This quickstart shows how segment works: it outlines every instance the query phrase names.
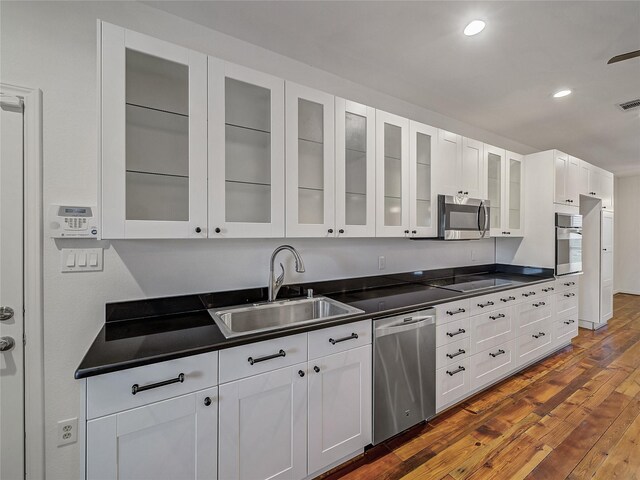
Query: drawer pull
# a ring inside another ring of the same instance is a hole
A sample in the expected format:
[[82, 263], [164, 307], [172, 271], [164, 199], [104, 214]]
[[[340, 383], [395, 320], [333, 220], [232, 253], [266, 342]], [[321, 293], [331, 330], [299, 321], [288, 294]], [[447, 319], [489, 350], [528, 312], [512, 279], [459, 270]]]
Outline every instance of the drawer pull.
[[537, 335], [535, 334], [532, 335], [532, 337], [538, 339], [536, 338], [544, 337], [546, 334], [543, 332], [539, 332]]
[[502, 298], [500, 299], [501, 301], [506, 303], [506, 302], [515, 300], [516, 298], [512, 296], [508, 296], [510, 297]]
[[140, 386], [137, 384], [132, 385], [131, 392], [133, 396], [140, 392], [168, 385], [175, 383], [183, 383], [185, 378], [184, 373], [180, 373], [177, 377], [172, 379], [158, 382], [146, 385]]
[[538, 302], [540, 303], [536, 303], [532, 304], [532, 306], [537, 307], [543, 306], [547, 304], [544, 302]]
[[571, 325], [569, 324], [575, 323], [575, 320], [569, 320], [562, 322], [567, 325]]
[[459, 308], [458, 310], [452, 311], [446, 311], [446, 314], [451, 316], [460, 313], [464, 313], [466, 310], [463, 308]]
[[452, 337], [453, 337], [460, 334], [466, 333], [466, 330], [461, 328], [457, 330], [459, 331], [453, 332], [447, 332], [447, 336]]
[[281, 349], [278, 353], [262, 357], [255, 358], [251, 357], [248, 358], [248, 362], [253, 366], [256, 362], [257, 363], [269, 360], [280, 357], [284, 357], [286, 356], [286, 352], [285, 351]]
[[542, 289], [543, 293], [544, 292], [554, 291], [554, 287], [550, 287]]
[[522, 295], [525, 297], [527, 297], [536, 295], [536, 292], [530, 291], [532, 292], [523, 293]]
[[478, 303], [477, 306], [481, 308], [484, 308], [488, 306], [493, 306], [495, 302], [489, 301], [484, 304]]
[[456, 370], [450, 371], [447, 370], [446, 373], [450, 376], [452, 376], [458, 373], [463, 372], [466, 370], [463, 366], [459, 366]]
[[494, 316], [490, 316], [488, 317], [492, 320], [496, 320], [500, 318], [504, 318], [507, 316], [504, 314], [499, 314]]
[[330, 338], [329, 341], [333, 346], [334, 344], [353, 339], [358, 339], [358, 334], [354, 333], [352, 333], [352, 334], [346, 337], [336, 339]]
[[576, 285], [575, 284], [575, 282], [567, 282], [563, 284], [563, 285], [568, 287]]
[[458, 356], [466, 353], [466, 351], [462, 349], [459, 349], [458, 352], [454, 353], [447, 353], [446, 356], [451, 359], [452, 359]]
[[575, 293], [568, 293], [563, 295], [568, 298], [576, 296], [575, 295]]
[[495, 353], [489, 353], [490, 356], [494, 358], [498, 356], [506, 353], [505, 350], [501, 349], [500, 349]]

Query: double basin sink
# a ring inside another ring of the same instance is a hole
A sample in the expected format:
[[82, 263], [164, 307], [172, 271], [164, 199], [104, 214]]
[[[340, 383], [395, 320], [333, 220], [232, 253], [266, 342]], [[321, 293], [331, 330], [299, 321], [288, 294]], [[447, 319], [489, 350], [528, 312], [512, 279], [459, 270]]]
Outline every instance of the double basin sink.
[[359, 309], [325, 297], [318, 297], [286, 300], [248, 305], [243, 305], [221, 309], [209, 309], [209, 313], [224, 335], [228, 338], [279, 329], [295, 325], [308, 325], [364, 312]]

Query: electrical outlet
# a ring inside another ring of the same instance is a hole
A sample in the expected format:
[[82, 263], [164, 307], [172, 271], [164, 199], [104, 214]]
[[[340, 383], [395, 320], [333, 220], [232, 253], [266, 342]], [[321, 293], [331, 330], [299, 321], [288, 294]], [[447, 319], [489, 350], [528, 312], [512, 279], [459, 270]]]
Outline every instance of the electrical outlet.
[[78, 419], [77, 417], [58, 422], [58, 440], [57, 445], [61, 446], [77, 442]]
[[379, 256], [378, 261], [378, 266], [379, 270], [384, 270], [386, 267], [386, 260], [384, 256]]
[[477, 254], [476, 250], [472, 248], [471, 251], [471, 261], [473, 262], [477, 261]]

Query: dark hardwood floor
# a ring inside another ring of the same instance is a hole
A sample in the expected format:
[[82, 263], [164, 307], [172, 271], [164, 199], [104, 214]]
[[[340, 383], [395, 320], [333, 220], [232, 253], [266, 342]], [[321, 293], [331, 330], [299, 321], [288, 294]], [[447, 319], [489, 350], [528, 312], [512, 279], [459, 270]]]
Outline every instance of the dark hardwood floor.
[[325, 475], [324, 480], [397, 479], [415, 480], [506, 479], [640, 479], [640, 296], [617, 294], [614, 299], [614, 316], [604, 328], [595, 332], [582, 329], [570, 346], [437, 417], [431, 421], [370, 450], [350, 463]]

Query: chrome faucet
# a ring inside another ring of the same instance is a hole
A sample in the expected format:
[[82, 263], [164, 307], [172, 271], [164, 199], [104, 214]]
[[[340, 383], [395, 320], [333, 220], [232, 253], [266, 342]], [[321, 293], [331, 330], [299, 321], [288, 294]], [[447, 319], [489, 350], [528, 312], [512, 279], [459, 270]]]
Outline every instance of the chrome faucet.
[[277, 254], [281, 251], [288, 250], [293, 254], [295, 261], [295, 266], [296, 272], [301, 273], [305, 272], [305, 269], [303, 261], [300, 255], [296, 249], [289, 245], [282, 245], [277, 247], [272, 254], [270, 261], [270, 268], [268, 290], [268, 301], [271, 302], [275, 301], [278, 292], [284, 281], [285, 273], [283, 263], [279, 263], [282, 271], [280, 275], [276, 278], [274, 272], [274, 264]]

